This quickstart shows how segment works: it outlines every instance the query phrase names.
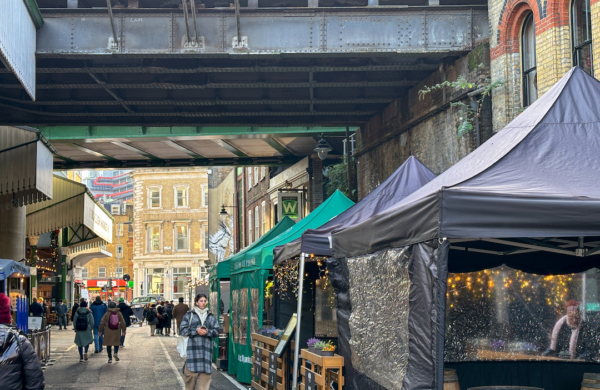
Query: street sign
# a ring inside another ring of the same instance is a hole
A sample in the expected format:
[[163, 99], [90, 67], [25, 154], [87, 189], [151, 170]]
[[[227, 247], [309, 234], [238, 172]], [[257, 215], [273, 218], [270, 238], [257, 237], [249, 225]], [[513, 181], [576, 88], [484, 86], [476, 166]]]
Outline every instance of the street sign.
[[254, 368], [253, 372], [254, 374], [255, 380], [258, 381], [261, 379], [262, 367], [262, 349], [259, 347], [255, 347], [254, 362], [253, 368]]
[[271, 352], [269, 353], [268, 376], [268, 384], [273, 387], [277, 389], [277, 359], [278, 355], [275, 353]]

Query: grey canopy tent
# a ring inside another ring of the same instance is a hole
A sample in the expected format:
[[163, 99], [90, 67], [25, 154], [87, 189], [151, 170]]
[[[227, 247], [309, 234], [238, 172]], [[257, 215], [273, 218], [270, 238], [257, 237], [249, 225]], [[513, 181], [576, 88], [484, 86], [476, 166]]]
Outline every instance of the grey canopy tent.
[[[559, 82], [491, 139], [445, 172], [391, 208], [356, 225], [332, 233], [332, 248], [335, 259], [328, 264], [333, 284], [337, 291], [338, 324], [341, 348], [348, 361], [349, 388], [443, 389], [444, 320], [447, 273], [487, 269], [503, 264], [522, 271], [541, 274], [563, 274], [583, 271], [598, 265], [600, 250], [600, 185], [600, 83], [579, 68], [572, 68]], [[369, 322], [361, 329], [355, 318], [367, 303], [371, 305]], [[380, 294], [370, 299], [366, 283], [381, 289]], [[386, 288], [396, 289], [405, 285], [399, 296], [388, 296]], [[386, 274], [395, 274], [393, 283], [387, 284]], [[369, 328], [373, 323], [380, 334], [372, 335]], [[376, 343], [395, 346], [387, 352]], [[375, 348], [361, 350], [363, 340]], [[394, 327], [394, 334], [385, 333], [386, 327]], [[358, 301], [356, 291], [363, 291]]]
[[274, 248], [274, 266], [288, 259], [300, 256], [301, 253], [323, 256], [332, 256], [330, 241], [331, 232], [347, 226], [353, 225], [370, 217], [395, 204], [437, 176], [433, 173], [414, 156], [410, 156], [392, 175], [359, 202], [335, 218], [318, 228], [306, 230], [301, 237], [287, 244]]

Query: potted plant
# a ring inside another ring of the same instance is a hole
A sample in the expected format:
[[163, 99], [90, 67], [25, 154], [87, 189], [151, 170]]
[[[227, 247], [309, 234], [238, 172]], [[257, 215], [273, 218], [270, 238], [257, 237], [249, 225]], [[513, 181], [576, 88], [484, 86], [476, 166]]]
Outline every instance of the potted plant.
[[307, 342], [307, 344], [309, 352], [314, 353], [315, 353], [315, 347], [314, 349], [315, 344], [317, 344], [320, 340], [316, 338], [310, 338]]
[[321, 352], [321, 356], [334, 356], [334, 352], [336, 348], [333, 344], [331, 340], [329, 340], [323, 347]]
[[325, 341], [318, 341], [314, 346], [314, 353], [318, 355], [321, 355], [323, 347], [324, 347], [328, 344], [325, 343]]

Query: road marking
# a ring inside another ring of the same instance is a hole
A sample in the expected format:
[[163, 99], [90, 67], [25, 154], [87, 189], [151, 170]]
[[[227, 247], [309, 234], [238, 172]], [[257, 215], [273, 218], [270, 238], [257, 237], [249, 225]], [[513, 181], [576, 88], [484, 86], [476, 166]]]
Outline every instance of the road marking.
[[[239, 389], [242, 390], [247, 390], [249, 389], [243, 386], [238, 382], [230, 376], [223, 371], [220, 371], [219, 369], [219, 373], [223, 375], [226, 378]], [[213, 362], [212, 366], [216, 371], [217, 367], [216, 366]]]
[[160, 338], [158, 338], [158, 340], [161, 345], [171, 367], [173, 371], [174, 371], [176, 375], [175, 375], [182, 389], [185, 390], [185, 383], [181, 375], [182, 375], [180, 371], [176, 367], [170, 356], [170, 355], [166, 349]]

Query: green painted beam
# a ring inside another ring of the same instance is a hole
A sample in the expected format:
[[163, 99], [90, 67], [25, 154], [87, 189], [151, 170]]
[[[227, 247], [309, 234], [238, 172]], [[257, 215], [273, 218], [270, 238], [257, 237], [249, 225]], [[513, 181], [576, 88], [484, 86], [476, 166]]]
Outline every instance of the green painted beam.
[[43, 26], [44, 22], [44, 21], [36, 0], [25, 0], [24, 3], [26, 5], [28, 12], [30, 15], [32, 21], [37, 29], [39, 29]]
[[269, 144], [272, 148], [276, 149], [279, 153], [285, 156], [289, 156], [293, 155], [293, 153], [281, 144], [274, 138], [265, 138], [264, 141]]
[[64, 140], [68, 142], [79, 139], [117, 139], [148, 138], [168, 138], [172, 140], [183, 139], [190, 137], [196, 138], [201, 137], [209, 139], [261, 138], [268, 138], [274, 135], [286, 137], [296, 137], [311, 136], [323, 134], [332, 136], [345, 134], [345, 127], [239, 127], [195, 126], [153, 127], [131, 126], [43, 126], [38, 129], [50, 141]]

